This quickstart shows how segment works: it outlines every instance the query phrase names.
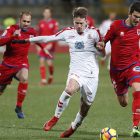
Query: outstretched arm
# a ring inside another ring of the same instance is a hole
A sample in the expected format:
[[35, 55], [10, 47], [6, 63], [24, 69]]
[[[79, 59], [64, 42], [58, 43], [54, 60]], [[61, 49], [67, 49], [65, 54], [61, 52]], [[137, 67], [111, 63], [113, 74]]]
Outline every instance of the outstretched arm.
[[50, 36], [39, 36], [27, 39], [23, 40], [15, 40], [12, 42], [13, 44], [18, 43], [47, 43], [55, 41], [62, 40], [60, 37], [61, 36], [57, 36], [54, 35]]
[[0, 38], [0, 46], [2, 46], [9, 42], [10, 41], [15, 37], [19, 35], [20, 34], [20, 30], [15, 30], [14, 34], [10, 36], [5, 38], [5, 37]]

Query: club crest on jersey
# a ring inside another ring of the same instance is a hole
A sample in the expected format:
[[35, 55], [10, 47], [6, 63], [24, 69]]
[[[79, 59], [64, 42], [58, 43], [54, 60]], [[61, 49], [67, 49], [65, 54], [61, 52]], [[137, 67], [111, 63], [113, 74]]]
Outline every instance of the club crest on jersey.
[[75, 48], [81, 50], [85, 49], [84, 48], [84, 42], [82, 41], [83, 42], [76, 41], [75, 44]]
[[137, 34], [140, 35], [140, 29], [137, 29]]
[[35, 35], [30, 35], [30, 38], [33, 38], [34, 36]]
[[91, 34], [88, 34], [88, 38], [87, 36], [88, 39], [92, 39]]
[[53, 24], [51, 24], [53, 23], [49, 24], [49, 28], [53, 28]]
[[120, 36], [124, 36], [124, 32], [120, 32]]
[[140, 72], [140, 67], [138, 66], [137, 66], [133, 68], [133, 71]]

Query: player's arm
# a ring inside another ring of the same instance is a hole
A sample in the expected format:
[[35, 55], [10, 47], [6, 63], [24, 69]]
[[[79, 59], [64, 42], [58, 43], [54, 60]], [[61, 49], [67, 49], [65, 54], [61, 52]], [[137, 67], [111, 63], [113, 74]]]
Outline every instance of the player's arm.
[[14, 34], [10, 36], [6, 37], [4, 36], [3, 38], [3, 35], [0, 39], [0, 46], [2, 46], [9, 42], [10, 41], [15, 37], [19, 35], [20, 34], [20, 30], [15, 30]]

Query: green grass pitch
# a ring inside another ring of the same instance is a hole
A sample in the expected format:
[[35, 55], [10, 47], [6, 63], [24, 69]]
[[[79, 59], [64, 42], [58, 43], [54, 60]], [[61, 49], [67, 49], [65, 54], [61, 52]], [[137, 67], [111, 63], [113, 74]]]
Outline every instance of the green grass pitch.
[[[75, 118], [80, 106], [80, 93], [75, 93], [71, 98], [69, 104], [61, 116], [56, 126], [55, 126], [49, 131], [43, 131], [43, 124], [49, 120], [53, 117], [58, 100], [62, 92], [65, 88], [66, 81], [69, 68], [69, 54], [56, 54], [54, 62], [55, 69], [54, 74], [54, 80], [53, 84], [44, 86], [39, 86], [40, 79], [39, 70], [39, 61], [36, 54], [29, 54], [29, 64], [30, 62], [29, 79], [28, 81], [29, 85], [27, 95], [23, 103], [23, 110], [25, 117], [24, 119], [19, 119], [14, 111], [16, 103], [17, 95], [17, 91], [18, 81], [14, 80], [7, 88], [4, 93], [0, 97], [0, 140], [58, 140], [62, 132], [68, 129], [71, 123]], [[100, 140], [99, 136], [102, 129], [106, 127], [112, 127], [117, 131], [118, 135], [118, 140], [131, 140], [130, 134], [132, 129], [132, 113], [131, 109], [132, 103], [132, 95], [130, 90], [129, 93], [129, 105], [125, 108], [121, 107], [118, 102], [112, 85], [110, 81], [110, 77], [105, 65], [104, 67], [100, 66], [99, 84], [96, 96], [94, 101], [84, 122], [77, 130], [68, 140]], [[137, 140], [137, 138], [134, 139]]]

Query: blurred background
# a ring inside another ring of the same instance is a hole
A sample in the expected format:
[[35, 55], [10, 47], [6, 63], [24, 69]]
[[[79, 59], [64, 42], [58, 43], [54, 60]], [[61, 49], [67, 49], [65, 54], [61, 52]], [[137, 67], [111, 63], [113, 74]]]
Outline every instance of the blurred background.
[[[88, 8], [88, 12], [90, 16], [94, 19], [95, 25], [97, 27], [106, 19], [108, 18], [108, 14], [111, 12], [115, 12], [117, 15], [116, 19], [123, 19], [127, 18], [128, 10], [131, 3], [138, 0], [0, 0], [0, 35], [3, 33], [4, 27], [3, 21], [8, 17], [13, 17], [16, 21], [16, 23], [18, 23], [18, 19], [21, 12], [26, 11], [28, 11], [32, 13], [32, 20], [31, 27], [38, 28], [38, 23], [43, 17], [43, 13], [44, 7], [48, 6], [52, 8], [52, 18], [56, 19], [59, 23], [59, 30], [61, 30], [67, 27], [72, 26], [73, 26], [72, 19], [72, 12], [73, 8], [80, 6], [83, 6]], [[60, 44], [57, 45], [65, 46], [67, 44], [59, 42]], [[64, 52], [65, 52], [69, 51], [65, 47]], [[56, 47], [56, 51], [57, 53], [57, 49]]]

